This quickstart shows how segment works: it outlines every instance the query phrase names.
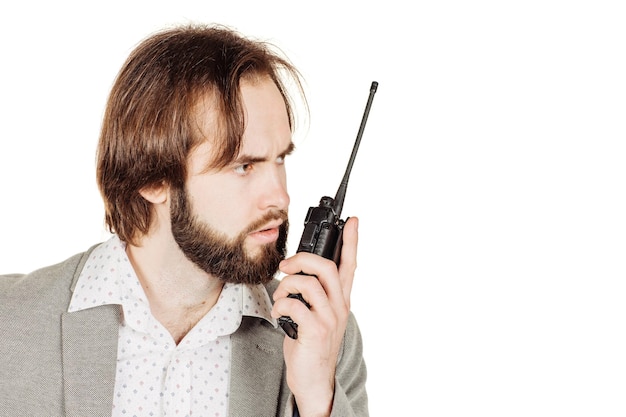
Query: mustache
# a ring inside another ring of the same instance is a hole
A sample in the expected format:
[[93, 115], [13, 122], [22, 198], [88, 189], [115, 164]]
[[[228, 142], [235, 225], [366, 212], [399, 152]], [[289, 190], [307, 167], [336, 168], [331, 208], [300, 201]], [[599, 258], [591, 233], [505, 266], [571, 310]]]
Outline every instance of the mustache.
[[269, 222], [276, 220], [280, 220], [285, 224], [288, 220], [288, 213], [284, 210], [273, 210], [268, 212], [260, 218], [256, 220], [248, 226], [244, 232], [246, 235], [255, 231], [262, 227]]

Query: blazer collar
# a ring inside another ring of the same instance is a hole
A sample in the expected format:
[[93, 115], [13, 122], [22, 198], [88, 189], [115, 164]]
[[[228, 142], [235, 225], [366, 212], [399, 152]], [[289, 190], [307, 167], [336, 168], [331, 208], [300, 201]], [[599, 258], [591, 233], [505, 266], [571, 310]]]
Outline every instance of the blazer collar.
[[275, 329], [268, 323], [258, 318], [244, 317], [241, 327], [231, 336], [232, 351], [229, 416], [265, 416], [282, 415], [291, 397], [287, 393], [284, 375], [285, 371], [283, 355], [281, 347], [285, 336], [282, 332]]
[[65, 402], [66, 416], [111, 416], [115, 377], [119, 323], [121, 305], [106, 305], [98, 307], [62, 315], [62, 345], [63, 379]]

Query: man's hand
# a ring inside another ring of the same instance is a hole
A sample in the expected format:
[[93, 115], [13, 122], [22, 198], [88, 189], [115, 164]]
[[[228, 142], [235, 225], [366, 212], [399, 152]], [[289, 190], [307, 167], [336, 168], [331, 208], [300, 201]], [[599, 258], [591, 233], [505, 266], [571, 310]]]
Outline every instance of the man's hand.
[[[272, 312], [272, 317], [289, 316], [298, 324], [298, 339], [284, 338], [284, 353], [287, 370], [287, 382], [296, 399], [301, 417], [328, 416], [332, 408], [337, 357], [342, 342], [350, 311], [350, 297], [355, 271], [358, 240], [358, 218], [352, 217], [347, 220], [343, 232], [343, 244], [339, 269], [333, 261], [314, 254], [302, 252], [281, 262], [280, 269], [285, 275], [273, 296], [275, 302]], [[299, 300], [286, 296], [299, 293], [311, 305], [310, 310]]]

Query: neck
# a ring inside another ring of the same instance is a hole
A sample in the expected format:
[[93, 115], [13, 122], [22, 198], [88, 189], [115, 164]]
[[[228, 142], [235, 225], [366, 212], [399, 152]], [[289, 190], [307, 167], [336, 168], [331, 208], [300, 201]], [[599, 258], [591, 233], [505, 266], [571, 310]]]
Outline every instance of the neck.
[[168, 330], [177, 344], [181, 341], [184, 337], [216, 303], [223, 287], [223, 282], [201, 270], [193, 263], [187, 259], [173, 239], [160, 239], [155, 236], [145, 236], [142, 240], [140, 246], [127, 245], [127, 254], [148, 299], [151, 311], [155, 318]]

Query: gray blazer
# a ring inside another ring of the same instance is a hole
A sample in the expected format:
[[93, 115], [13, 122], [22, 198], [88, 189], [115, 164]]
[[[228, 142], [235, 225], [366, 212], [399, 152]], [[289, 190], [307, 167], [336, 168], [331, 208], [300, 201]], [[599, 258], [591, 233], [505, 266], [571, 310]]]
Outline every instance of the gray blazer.
[[[74, 256], [59, 264], [44, 268], [26, 275], [18, 274], [0, 276], [0, 416], [34, 417], [75, 416], [85, 417], [110, 416], [115, 378], [118, 334], [121, 305], [107, 305], [71, 313], [66, 312], [78, 277], [91, 250]], [[238, 417], [293, 416], [293, 397], [286, 383], [282, 346], [285, 334], [279, 329], [275, 329], [263, 319], [244, 316], [243, 324], [232, 336], [232, 365], [230, 395], [230, 415]], [[365, 388], [366, 370], [362, 354], [362, 340], [356, 321], [351, 314], [337, 366], [334, 403], [332, 415], [337, 417], [368, 416], [367, 396]], [[279, 281], [275, 280], [267, 285], [270, 298]]]

